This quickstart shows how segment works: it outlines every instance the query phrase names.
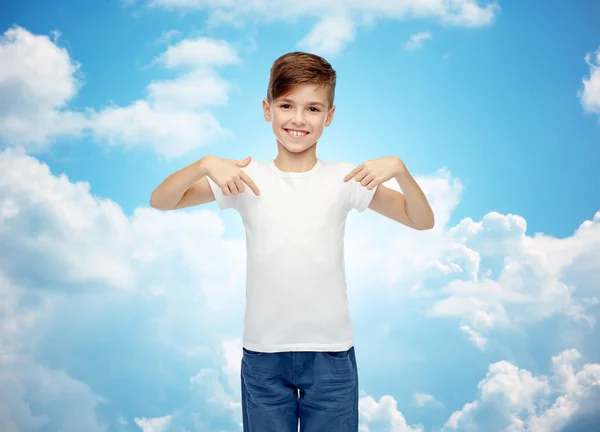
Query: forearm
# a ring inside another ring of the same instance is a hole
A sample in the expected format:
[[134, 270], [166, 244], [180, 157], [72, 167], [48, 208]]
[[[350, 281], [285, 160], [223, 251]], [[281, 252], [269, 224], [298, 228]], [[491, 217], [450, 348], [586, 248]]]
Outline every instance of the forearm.
[[395, 177], [405, 197], [406, 212], [409, 218], [417, 229], [431, 229], [434, 225], [434, 215], [426, 197], [422, 190], [404, 165], [401, 171]]
[[152, 192], [150, 202], [151, 207], [158, 209], [169, 209], [177, 205], [187, 190], [195, 183], [207, 174], [206, 167], [206, 161], [207, 155], [199, 160], [180, 170], [170, 175]]

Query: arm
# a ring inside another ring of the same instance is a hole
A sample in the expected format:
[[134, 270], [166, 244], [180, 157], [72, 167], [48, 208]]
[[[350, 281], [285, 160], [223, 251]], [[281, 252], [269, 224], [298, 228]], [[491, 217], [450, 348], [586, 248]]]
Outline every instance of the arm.
[[[345, 183], [353, 179], [369, 190], [377, 187], [369, 205], [369, 208], [393, 220], [418, 230], [426, 230], [434, 227], [434, 216], [431, 208], [423, 192], [406, 168], [402, 160], [395, 156], [387, 156], [364, 162], [348, 173], [344, 179]], [[382, 183], [392, 178], [395, 178], [404, 194], [385, 187]]]
[[402, 168], [394, 176], [404, 194], [386, 187], [381, 184], [377, 189], [369, 206], [369, 208], [384, 216], [417, 230], [427, 230], [434, 227], [434, 214], [423, 192], [417, 183], [402, 163]]
[[168, 177], [151, 193], [150, 206], [159, 210], [171, 210], [203, 204], [213, 201], [215, 198], [206, 178], [207, 173], [206, 164], [207, 157], [204, 157], [199, 160], [180, 170], [172, 174]]

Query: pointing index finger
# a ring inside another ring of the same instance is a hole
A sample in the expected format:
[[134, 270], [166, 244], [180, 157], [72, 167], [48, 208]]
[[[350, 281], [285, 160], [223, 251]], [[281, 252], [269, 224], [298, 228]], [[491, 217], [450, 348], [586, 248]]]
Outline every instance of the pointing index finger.
[[260, 192], [253, 180], [244, 172], [242, 171], [240, 174], [240, 178], [247, 184], [254, 193], [256, 196], [260, 195]]
[[355, 176], [362, 168], [362, 164], [356, 167], [350, 172], [348, 173], [344, 179], [345, 183], [346, 182]]

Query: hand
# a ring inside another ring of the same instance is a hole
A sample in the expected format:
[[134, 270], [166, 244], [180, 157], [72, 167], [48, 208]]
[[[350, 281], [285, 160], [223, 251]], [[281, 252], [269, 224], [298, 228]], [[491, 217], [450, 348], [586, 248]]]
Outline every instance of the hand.
[[250, 156], [243, 160], [235, 160], [222, 158], [210, 155], [206, 157], [205, 164], [207, 174], [221, 189], [225, 196], [236, 195], [245, 191], [244, 183], [249, 186], [256, 196], [260, 195], [260, 191], [252, 180], [241, 168], [247, 166], [251, 160]]
[[359, 165], [346, 175], [344, 182], [351, 180], [353, 178], [361, 183], [361, 185], [366, 187], [370, 190], [400, 173], [406, 170], [405, 165], [399, 157], [393, 156], [387, 156], [367, 161]]

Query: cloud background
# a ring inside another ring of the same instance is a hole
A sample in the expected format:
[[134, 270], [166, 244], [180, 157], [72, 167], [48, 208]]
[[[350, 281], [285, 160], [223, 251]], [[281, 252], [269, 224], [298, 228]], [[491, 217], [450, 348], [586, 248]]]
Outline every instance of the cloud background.
[[166, 176], [208, 153], [229, 158], [274, 158], [275, 142], [260, 110], [272, 61], [285, 52], [303, 48], [327, 56], [339, 73], [336, 119], [319, 144], [320, 158], [355, 162], [390, 154], [401, 156], [434, 206], [437, 227], [427, 232], [413, 232], [372, 212], [349, 215], [346, 246], [349, 300], [355, 329], [360, 383], [360, 432], [405, 431], [588, 431], [600, 423], [600, 290], [600, 209], [597, 198], [600, 131], [600, 37], [595, 30], [598, 5], [548, 5], [538, 0], [519, 5], [478, 1], [282, 1], [269, 5], [256, 1], [166, 0], [44, 4], [31, 0], [1, 6], [0, 30], [0, 430], [10, 432], [82, 431], [123, 432], [241, 431], [239, 379], [244, 302], [245, 248], [242, 222], [234, 211], [219, 212], [216, 204], [164, 213], [148, 207], [150, 193]]

